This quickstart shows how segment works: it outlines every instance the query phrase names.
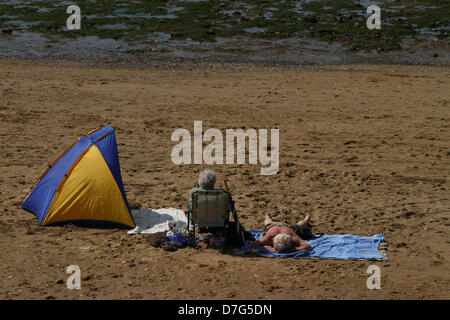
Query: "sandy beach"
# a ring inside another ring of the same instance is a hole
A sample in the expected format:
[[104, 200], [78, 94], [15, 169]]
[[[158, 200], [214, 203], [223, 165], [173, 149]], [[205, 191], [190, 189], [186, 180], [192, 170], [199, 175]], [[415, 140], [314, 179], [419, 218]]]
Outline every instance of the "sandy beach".
[[[215, 63], [139, 66], [25, 61], [0, 60], [0, 257], [0, 299], [416, 299], [450, 299], [449, 217], [450, 129], [450, 67], [370, 65], [317, 66], [313, 67]], [[144, 235], [127, 235], [126, 230], [85, 228], [74, 226], [40, 227], [36, 217], [19, 208], [27, 189], [46, 167], [80, 135], [107, 123], [116, 129], [120, 162], [126, 194], [132, 208], [185, 208], [190, 188], [195, 186], [199, 171], [209, 167], [216, 171], [219, 187], [227, 179], [242, 223], [248, 229], [262, 229], [266, 211], [281, 220], [298, 220], [309, 212], [316, 232], [368, 236], [383, 233], [389, 243], [388, 262], [266, 258], [232, 256], [213, 249], [186, 249], [170, 252], [149, 246]], [[179, 127], [192, 131], [195, 120], [203, 121], [203, 129], [216, 128], [223, 132], [229, 128], [280, 129], [280, 166], [277, 175], [260, 175], [260, 165], [175, 165], [171, 159], [171, 133]], [[81, 267], [81, 290], [67, 290], [65, 267], [74, 264]], [[366, 270], [371, 264], [381, 267], [381, 290], [368, 290]]]

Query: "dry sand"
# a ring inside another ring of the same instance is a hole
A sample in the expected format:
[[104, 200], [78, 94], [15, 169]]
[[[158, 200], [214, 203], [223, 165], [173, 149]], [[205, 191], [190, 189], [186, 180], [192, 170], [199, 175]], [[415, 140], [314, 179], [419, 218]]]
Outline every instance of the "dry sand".
[[[244, 65], [182, 65], [169, 68], [94, 66], [64, 63], [43, 63], [0, 60], [0, 202], [0, 299], [70, 299], [74, 298], [215, 299], [413, 299], [450, 298], [449, 246], [450, 100], [450, 69], [407, 66], [276, 67]], [[280, 172], [273, 176], [260, 176], [259, 165], [215, 165], [219, 187], [228, 178], [241, 220], [248, 229], [261, 229], [265, 212], [270, 211], [275, 218], [296, 220], [311, 212], [315, 231], [331, 234], [351, 233], [366, 236], [383, 232], [389, 243], [389, 262], [283, 259], [230, 256], [213, 249], [185, 249], [168, 253], [148, 245], [143, 235], [127, 235], [125, 230], [90, 229], [68, 225], [61, 227], [40, 227], [35, 216], [18, 208], [28, 187], [53, 159], [80, 135], [106, 123], [116, 128], [123, 179], [129, 202], [135, 208], [185, 207], [189, 189], [195, 185], [197, 175], [206, 165], [175, 166], [171, 160], [171, 133], [177, 128], [193, 129], [193, 120], [203, 120], [203, 128], [280, 128]], [[82, 290], [67, 290], [65, 268], [73, 264], [81, 266]], [[366, 268], [374, 263], [381, 268], [381, 290], [368, 290]]]

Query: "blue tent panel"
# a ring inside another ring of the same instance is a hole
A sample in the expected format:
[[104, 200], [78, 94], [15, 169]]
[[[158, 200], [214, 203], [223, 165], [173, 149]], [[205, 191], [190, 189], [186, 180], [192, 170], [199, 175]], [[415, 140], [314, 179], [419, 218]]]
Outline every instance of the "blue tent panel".
[[106, 134], [114, 132], [114, 128], [113, 128], [109, 126], [106, 126], [89, 134], [89, 136], [91, 139], [93, 143], [94, 143], [101, 138]]
[[49, 170], [38, 183], [33, 191], [23, 204], [21, 207], [32, 212], [38, 217], [40, 225], [45, 217], [51, 203], [55, 195], [57, 187], [74, 162], [79, 158], [82, 153], [92, 145], [91, 141], [88, 137], [84, 136], [80, 138], [80, 140], [67, 151]]

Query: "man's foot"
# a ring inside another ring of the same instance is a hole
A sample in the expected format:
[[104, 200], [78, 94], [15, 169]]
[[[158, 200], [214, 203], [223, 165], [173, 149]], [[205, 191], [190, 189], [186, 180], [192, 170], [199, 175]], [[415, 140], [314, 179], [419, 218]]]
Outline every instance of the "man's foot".
[[305, 218], [302, 220], [298, 221], [297, 225], [298, 224], [300, 226], [308, 224], [310, 220], [311, 217], [308, 213]]

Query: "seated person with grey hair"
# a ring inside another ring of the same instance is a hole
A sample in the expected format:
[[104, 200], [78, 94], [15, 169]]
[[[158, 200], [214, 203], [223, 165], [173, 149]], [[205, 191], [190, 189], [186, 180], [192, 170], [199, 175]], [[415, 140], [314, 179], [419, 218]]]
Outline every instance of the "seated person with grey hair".
[[[198, 179], [198, 188], [193, 188], [190, 190], [189, 197], [189, 203], [192, 208], [192, 194], [197, 191], [212, 190], [224, 190], [222, 189], [215, 189], [214, 186], [216, 182], [216, 176], [214, 171], [210, 169], [206, 169], [201, 172], [200, 173]], [[203, 227], [199, 229], [199, 232], [204, 232], [208, 231], [213, 232], [217, 231], [218, 228], [212, 227]]]
[[273, 220], [268, 212], [265, 217], [265, 224], [263, 236], [262, 238], [249, 244], [248, 247], [251, 248], [263, 249], [277, 253], [277, 252], [282, 253], [304, 250], [313, 250], [309, 244], [305, 239], [312, 239], [311, 226], [309, 223], [310, 217], [308, 214], [304, 219], [299, 221], [295, 224], [290, 222], [280, 222]]
[[205, 169], [207, 170], [204, 170], [199, 174], [198, 181], [199, 188], [193, 188], [190, 190], [189, 199], [190, 204], [192, 201], [192, 195], [195, 191], [210, 190], [215, 190], [214, 187], [216, 180], [216, 176], [214, 171], [210, 169]]

